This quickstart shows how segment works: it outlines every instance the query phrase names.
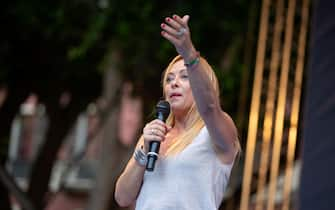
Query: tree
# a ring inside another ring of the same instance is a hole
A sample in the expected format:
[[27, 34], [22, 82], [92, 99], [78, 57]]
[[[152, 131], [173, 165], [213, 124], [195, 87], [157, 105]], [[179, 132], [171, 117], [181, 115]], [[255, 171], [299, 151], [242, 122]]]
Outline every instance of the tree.
[[[193, 38], [198, 50], [210, 61], [219, 76], [220, 81], [224, 84], [222, 88], [225, 110], [234, 113], [234, 108], [237, 102], [236, 91], [238, 87], [242, 61], [238, 59], [243, 50], [243, 35], [247, 17], [248, 2], [243, 0], [231, 2], [211, 1], [170, 1], [168, 5], [163, 3], [147, 1], [135, 1], [131, 2], [114, 0], [84, 1], [67, 1], [49, 2], [34, 0], [28, 1], [20, 1], [6, 2], [1, 9], [0, 18], [7, 26], [6, 30], [1, 34], [0, 47], [0, 83], [8, 89], [9, 93], [6, 101], [0, 110], [0, 142], [8, 142], [9, 125], [20, 105], [29, 93], [33, 92], [39, 95], [41, 101], [46, 105], [51, 124], [48, 132], [46, 141], [39, 153], [37, 160], [34, 165], [28, 193], [34, 204], [39, 209], [43, 208], [43, 198], [48, 189], [48, 185], [52, 164], [63, 139], [79, 113], [84, 109], [86, 105], [101, 94], [102, 72], [100, 65], [107, 52], [116, 51], [120, 53], [122, 59], [118, 68], [121, 82], [126, 80], [134, 83], [137, 95], [141, 96], [146, 103], [143, 111], [147, 117], [157, 100], [162, 95], [158, 85], [161, 73], [167, 63], [176, 53], [173, 47], [159, 36], [159, 26], [164, 17], [174, 13], [191, 15], [190, 21]], [[71, 102], [65, 106], [59, 105], [59, 99], [65, 91], [71, 94]], [[1, 149], [6, 152], [6, 143]], [[231, 69], [223, 73], [222, 69]]]

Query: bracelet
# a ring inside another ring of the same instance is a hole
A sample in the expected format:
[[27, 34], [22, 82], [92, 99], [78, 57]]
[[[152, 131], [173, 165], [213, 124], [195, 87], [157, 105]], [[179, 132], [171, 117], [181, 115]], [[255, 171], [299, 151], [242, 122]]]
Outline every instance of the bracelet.
[[147, 160], [147, 156], [142, 148], [136, 148], [134, 152], [134, 155], [133, 156], [137, 163], [141, 166], [146, 166]]
[[196, 57], [189, 62], [188, 63], [186, 62], [183, 64], [188, 68], [190, 68], [194, 66], [200, 62], [200, 54], [197, 50], [196, 52]]

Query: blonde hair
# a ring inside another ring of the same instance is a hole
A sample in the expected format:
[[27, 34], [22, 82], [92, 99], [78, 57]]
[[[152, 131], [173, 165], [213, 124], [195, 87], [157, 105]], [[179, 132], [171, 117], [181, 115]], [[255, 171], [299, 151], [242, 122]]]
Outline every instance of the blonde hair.
[[[190, 144], [191, 144], [193, 140], [198, 134], [205, 124], [200, 115], [197, 109], [196, 105], [194, 100], [192, 105], [187, 114], [186, 119], [187, 119], [185, 132], [182, 133], [173, 139], [173, 144], [169, 146], [168, 151], [167, 149], [166, 155], [175, 155], [179, 153], [183, 150]], [[211, 82], [214, 91], [219, 101], [220, 92], [218, 80], [213, 70], [206, 60], [202, 57], [200, 57], [200, 63], [204, 66], [203, 70], [206, 71], [206, 74]], [[162, 75], [162, 79], [163, 95], [165, 98], [164, 88], [166, 84], [167, 75], [170, 71], [175, 63], [183, 59], [179, 54], [170, 62], [168, 66], [165, 70]], [[170, 113], [165, 123], [173, 128], [175, 122], [175, 118], [173, 112]], [[241, 152], [241, 147], [239, 142], [238, 138], [234, 141], [234, 145], [237, 149], [238, 158]], [[140, 138], [138, 145], [143, 144], [144, 138], [143, 140], [143, 134]]]
[[[189, 145], [204, 126], [205, 125], [197, 109], [196, 105], [194, 101], [189, 111], [188, 111], [186, 119], [187, 119], [185, 132], [177, 136], [173, 141], [174, 143], [170, 145], [166, 153], [168, 155], [174, 155], [179, 153]], [[206, 60], [202, 57], [200, 57], [200, 63], [206, 68], [202, 68], [206, 71], [206, 74], [213, 85], [213, 88], [218, 98], [220, 97], [219, 84], [217, 78], [213, 70]], [[165, 98], [164, 92], [164, 88], [166, 84], [167, 75], [170, 71], [175, 63], [183, 59], [179, 54], [171, 61], [166, 69], [163, 74], [162, 80], [163, 92]], [[175, 121], [173, 112], [171, 112], [166, 122], [167, 125], [173, 126]]]

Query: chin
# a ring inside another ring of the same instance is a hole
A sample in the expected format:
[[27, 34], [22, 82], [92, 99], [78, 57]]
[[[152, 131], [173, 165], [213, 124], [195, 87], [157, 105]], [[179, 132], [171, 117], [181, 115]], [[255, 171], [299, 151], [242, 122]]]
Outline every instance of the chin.
[[168, 101], [170, 105], [170, 107], [180, 107], [184, 105], [182, 101], [178, 100], [170, 100]]
[[177, 102], [170, 102], [170, 109], [173, 110], [177, 110], [181, 109], [181, 105], [176, 103]]
[[170, 103], [170, 109], [173, 110], [179, 110], [180, 108], [181, 107], [176, 104], [172, 103]]
[[188, 109], [186, 108], [184, 104], [178, 104], [180, 103], [176, 104], [178, 103], [172, 103], [171, 105], [170, 103], [170, 107], [172, 111], [172, 112], [177, 113], [183, 112], [187, 112]]

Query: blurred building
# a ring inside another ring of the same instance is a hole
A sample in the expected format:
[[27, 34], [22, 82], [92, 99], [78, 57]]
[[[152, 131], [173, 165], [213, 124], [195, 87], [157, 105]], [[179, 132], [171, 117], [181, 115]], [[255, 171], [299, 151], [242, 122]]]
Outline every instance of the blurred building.
[[[103, 129], [109, 129], [108, 125], [103, 126], [102, 117], [102, 113], [108, 116], [108, 107], [106, 107], [103, 99], [99, 99], [96, 103], [92, 103], [88, 105], [86, 110], [79, 115], [73, 127], [64, 141], [52, 170], [49, 186], [50, 192], [48, 198], [47, 210], [62, 210], [83, 209], [87, 204], [91, 191], [95, 187], [96, 181], [98, 163], [103, 146], [102, 135]], [[16, 116], [12, 123], [7, 168], [23, 191], [27, 190], [31, 172], [31, 168], [39, 149], [45, 138], [48, 127], [48, 118], [44, 104], [39, 104], [37, 95], [31, 94], [21, 106], [20, 111]], [[123, 145], [133, 146], [137, 139], [142, 120], [142, 103], [139, 98], [135, 98], [131, 95], [132, 87], [130, 84], [125, 84], [123, 91], [119, 119], [119, 132], [118, 137]], [[13, 206], [15, 210], [20, 208], [13, 198]]]
[[10, 140], [8, 157], [7, 166], [8, 170], [13, 174], [17, 182], [22, 189], [27, 189], [28, 180], [30, 176], [31, 166], [35, 159], [40, 146], [43, 142], [48, 126], [48, 120], [47, 116], [45, 112], [45, 108], [43, 104], [38, 103], [38, 98], [35, 94], [31, 94], [26, 100], [20, 107], [20, 111], [15, 117], [12, 123], [10, 135]]

